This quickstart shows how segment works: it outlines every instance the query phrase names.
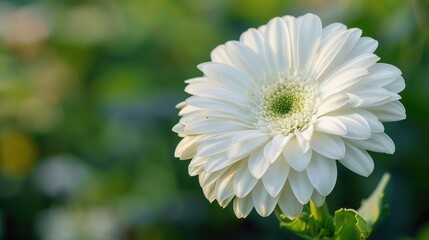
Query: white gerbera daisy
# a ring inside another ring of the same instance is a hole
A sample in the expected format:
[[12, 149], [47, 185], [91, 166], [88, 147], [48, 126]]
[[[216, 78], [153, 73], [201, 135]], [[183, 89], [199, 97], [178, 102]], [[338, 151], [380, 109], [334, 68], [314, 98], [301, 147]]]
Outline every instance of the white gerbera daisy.
[[199, 175], [199, 180], [205, 195], [210, 202], [217, 200], [223, 208], [233, 200], [233, 208], [237, 217], [246, 217], [254, 207], [261, 216], [269, 216], [277, 204], [287, 217], [299, 216], [303, 207], [311, 199], [318, 206], [322, 205], [327, 195], [333, 190], [337, 177], [337, 161], [359, 175], [368, 176], [373, 171], [374, 163], [367, 150], [392, 154], [394, 150], [394, 143], [384, 132], [383, 122], [402, 120], [406, 116], [398, 94], [406, 87], [400, 70], [392, 65], [377, 62], [380, 58], [373, 54], [378, 42], [368, 37], [361, 37], [362, 30], [356, 28], [348, 29], [345, 25], [338, 23], [331, 24], [323, 28], [319, 16], [308, 14], [297, 18], [290, 16], [273, 18], [268, 24], [255, 29], [251, 28], [242, 34], [239, 41], [231, 41], [217, 47], [211, 53], [211, 62], [201, 64], [197, 67], [204, 73], [203, 77], [187, 80], [186, 92], [193, 95], [179, 105], [181, 120], [173, 129], [183, 139], [177, 146], [175, 155], [181, 159], [192, 159], [189, 165], [190, 176]]

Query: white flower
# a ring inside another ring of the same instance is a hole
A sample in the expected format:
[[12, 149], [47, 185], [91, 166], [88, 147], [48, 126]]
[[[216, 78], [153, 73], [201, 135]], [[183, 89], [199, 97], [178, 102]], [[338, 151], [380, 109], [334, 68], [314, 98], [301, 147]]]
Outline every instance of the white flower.
[[392, 154], [394, 150], [394, 143], [384, 132], [383, 122], [402, 120], [406, 116], [398, 94], [406, 87], [400, 70], [392, 65], [376, 62], [380, 59], [373, 53], [379, 43], [369, 37], [361, 37], [362, 31], [356, 28], [348, 29], [344, 24], [334, 23], [323, 28], [319, 17], [311, 13], [297, 18], [289, 16], [273, 18], [268, 24], [255, 29], [250, 29], [242, 34], [239, 41], [231, 41], [217, 47], [211, 53], [211, 62], [201, 64], [197, 67], [204, 73], [203, 77], [187, 80], [186, 92], [193, 95], [179, 105], [181, 120], [173, 129], [183, 139], [177, 146], [175, 155], [181, 159], [192, 159], [189, 165], [190, 176], [199, 175], [199, 180], [205, 195], [210, 202], [216, 199], [223, 208], [233, 200], [233, 208], [237, 217], [246, 217], [254, 207], [261, 216], [269, 216], [277, 204], [288, 217], [296, 217], [301, 213], [303, 206], [311, 199], [318, 205], [323, 204], [325, 197], [333, 190], [337, 177], [337, 161], [359, 175], [368, 176], [373, 171], [374, 163], [367, 150]]

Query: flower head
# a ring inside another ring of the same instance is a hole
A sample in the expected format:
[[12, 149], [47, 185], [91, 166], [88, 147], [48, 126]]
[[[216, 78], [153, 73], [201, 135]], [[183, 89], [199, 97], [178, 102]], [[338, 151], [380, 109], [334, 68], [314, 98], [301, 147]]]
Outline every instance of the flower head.
[[288, 217], [296, 217], [301, 213], [303, 206], [311, 199], [318, 205], [323, 204], [325, 198], [334, 188], [337, 177], [337, 162], [359, 175], [367, 176], [373, 171], [374, 163], [367, 150], [392, 154], [394, 150], [394, 143], [384, 132], [383, 122], [402, 120], [406, 116], [398, 94], [405, 86], [400, 70], [392, 65], [376, 62], [380, 59], [373, 53], [377, 47], [377, 41], [361, 36], [362, 30], [354, 28], [348, 29], [344, 24], [334, 23], [323, 28], [319, 16], [308, 14], [297, 18], [290, 16], [273, 18], [268, 24], [255, 29], [251, 28], [242, 34], [239, 41], [230, 41], [215, 48], [211, 54], [211, 61], [197, 66], [205, 75], [187, 81], [186, 92], [193, 95], [177, 106], [180, 110], [181, 121], [172, 129], [183, 138], [176, 148], [175, 156], [181, 159], [192, 159], [189, 165], [189, 175], [198, 175], [203, 192], [209, 201], [217, 200], [222, 207], [233, 201], [233, 208], [237, 217], [246, 217], [254, 207], [261, 216], [269, 216], [277, 204]]

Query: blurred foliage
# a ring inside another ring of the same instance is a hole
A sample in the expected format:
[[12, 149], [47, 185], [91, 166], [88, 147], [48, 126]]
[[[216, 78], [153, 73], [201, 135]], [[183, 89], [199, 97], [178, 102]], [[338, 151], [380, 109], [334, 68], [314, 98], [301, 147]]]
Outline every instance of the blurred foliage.
[[408, 117], [405, 121], [386, 124], [387, 133], [394, 139], [397, 149], [394, 155], [372, 154], [376, 163], [375, 173], [365, 179], [340, 168], [337, 186], [328, 199], [331, 209], [358, 206], [362, 198], [370, 193], [383, 173], [390, 172], [393, 177], [385, 195], [390, 207], [390, 216], [374, 231], [373, 239], [427, 239], [429, 216], [428, 154], [429, 138], [429, 78], [429, 2], [422, 0], [360, 0], [291, 0], [238, 0], [234, 1], [160, 0], [85, 0], [16, 0], [0, 2], [0, 190], [0, 234], [3, 239], [217, 239], [294, 239], [293, 235], [279, 229], [276, 217], [262, 218], [253, 213], [246, 220], [236, 220], [230, 207], [224, 210], [205, 200], [196, 178], [187, 177], [187, 163], [173, 158], [173, 151], [179, 140], [170, 130], [178, 119], [175, 104], [185, 99], [183, 80], [201, 75], [196, 68], [197, 64], [208, 60], [211, 49], [227, 40], [236, 39], [248, 28], [264, 24], [272, 17], [285, 14], [296, 15], [311, 12], [320, 15], [325, 25], [337, 21], [363, 29], [363, 34], [379, 40], [378, 54], [383, 61], [399, 66], [408, 86], [402, 94]]

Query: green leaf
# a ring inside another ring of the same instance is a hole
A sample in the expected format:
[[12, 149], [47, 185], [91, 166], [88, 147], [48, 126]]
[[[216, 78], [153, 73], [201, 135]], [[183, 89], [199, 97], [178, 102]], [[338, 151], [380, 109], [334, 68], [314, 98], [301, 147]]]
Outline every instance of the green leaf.
[[361, 207], [358, 210], [359, 215], [366, 221], [369, 228], [372, 231], [376, 223], [382, 219], [386, 215], [387, 205], [384, 198], [384, 191], [390, 179], [390, 174], [385, 173], [376, 188], [373, 192], [368, 199], [362, 201]]
[[340, 209], [335, 212], [334, 219], [335, 231], [335, 235], [332, 239], [341, 240], [358, 240], [365, 239], [369, 236], [370, 230], [367, 225], [366, 221], [361, 217], [359, 215], [354, 209]]
[[[329, 215], [329, 213], [326, 205], [318, 207], [311, 202], [309, 206], [305, 207], [307, 208], [298, 218], [292, 219], [285, 216], [277, 206], [276, 210], [276, 214], [280, 222], [280, 227], [283, 228], [288, 229], [304, 239], [330, 239], [333, 235], [335, 230], [333, 217]], [[310, 213], [307, 211], [311, 209]]]
[[290, 219], [283, 214], [279, 211], [280, 213], [277, 215], [280, 221], [280, 227], [283, 228], [288, 229], [301, 237], [305, 239], [313, 239], [315, 222], [311, 215], [307, 212], [303, 212], [299, 217], [294, 219]]

